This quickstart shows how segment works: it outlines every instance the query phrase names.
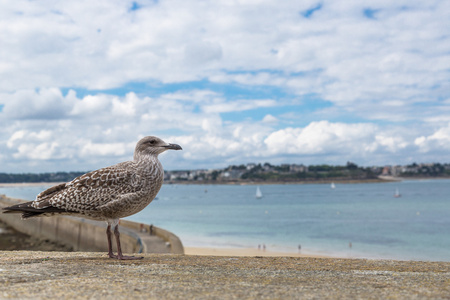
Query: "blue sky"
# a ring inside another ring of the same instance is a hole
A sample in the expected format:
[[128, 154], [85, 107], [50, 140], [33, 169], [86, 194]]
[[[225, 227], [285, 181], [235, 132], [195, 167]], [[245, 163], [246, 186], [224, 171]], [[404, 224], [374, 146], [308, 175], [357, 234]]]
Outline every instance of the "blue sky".
[[446, 1], [276, 1], [269, 0], [225, 1], [66, 1], [59, 3], [48, 1], [5, 1], [0, 17], [2, 44], [0, 59], [0, 172], [42, 172], [91, 170], [131, 159], [135, 144], [142, 136], [155, 135], [182, 146], [184, 151], [165, 153], [160, 157], [166, 169], [222, 168], [229, 165], [253, 162], [320, 164], [345, 164], [348, 160], [364, 166], [429, 162], [449, 162], [450, 138], [450, 56], [449, 19], [450, 3]]

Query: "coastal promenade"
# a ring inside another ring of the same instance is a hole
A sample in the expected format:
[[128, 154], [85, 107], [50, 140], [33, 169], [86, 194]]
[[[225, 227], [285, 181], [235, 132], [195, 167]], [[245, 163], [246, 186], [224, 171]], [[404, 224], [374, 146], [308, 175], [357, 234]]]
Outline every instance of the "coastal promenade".
[[137, 254], [145, 257], [140, 261], [121, 261], [108, 259], [104, 253], [85, 252], [0, 251], [0, 299], [35, 299], [54, 298], [79, 299], [330, 299], [450, 299], [450, 262], [429, 262], [319, 258], [269, 257], [228, 257], [164, 254]]

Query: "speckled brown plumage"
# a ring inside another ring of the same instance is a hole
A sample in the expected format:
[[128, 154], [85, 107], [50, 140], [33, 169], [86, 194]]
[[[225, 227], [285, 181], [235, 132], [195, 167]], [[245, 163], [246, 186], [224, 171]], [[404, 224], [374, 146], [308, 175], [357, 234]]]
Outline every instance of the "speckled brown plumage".
[[118, 226], [118, 219], [132, 215], [142, 210], [155, 198], [163, 183], [164, 171], [158, 159], [159, 154], [169, 149], [176, 150], [181, 150], [181, 146], [174, 144], [168, 144], [156, 137], [149, 136], [142, 139], [137, 143], [133, 161], [124, 162], [84, 174], [67, 183], [56, 185], [40, 193], [33, 201], [5, 208], [5, 213], [22, 213], [22, 218], [27, 218], [39, 216], [50, 216], [56, 214], [65, 214], [85, 217], [90, 219], [106, 221], [108, 225], [107, 235], [110, 248], [109, 255], [113, 257], [111, 246], [111, 224], [115, 227], [116, 240], [120, 249]]
[[163, 170], [161, 164], [155, 157], [151, 157], [144, 162], [136, 162], [132, 161], [122, 163], [109, 167], [97, 170], [83, 175], [70, 182], [53, 187], [39, 194], [36, 199], [31, 205], [34, 208], [44, 210], [49, 207], [57, 208], [63, 211], [73, 214], [80, 214], [92, 219], [101, 220], [116, 219], [125, 217], [136, 213], [143, 209], [154, 199], [162, 184], [163, 180]]

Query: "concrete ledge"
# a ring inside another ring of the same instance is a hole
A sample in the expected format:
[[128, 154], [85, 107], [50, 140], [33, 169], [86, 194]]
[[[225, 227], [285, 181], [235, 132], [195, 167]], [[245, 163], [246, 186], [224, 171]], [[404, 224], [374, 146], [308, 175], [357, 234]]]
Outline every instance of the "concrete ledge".
[[[16, 230], [34, 237], [56, 241], [72, 247], [76, 251], [91, 251], [108, 252], [106, 236], [106, 223], [94, 221], [87, 219], [64, 216], [43, 217], [33, 218], [22, 220], [19, 214], [5, 214], [0, 212], [0, 219]], [[184, 254], [184, 249], [182, 244], [177, 236], [163, 229], [153, 226], [153, 230], [154, 234], [151, 236], [140, 229], [145, 225], [125, 220], [120, 220], [121, 242], [123, 253], [165, 253]], [[25, 201], [18, 199], [9, 198], [0, 194], [0, 208], [17, 204]]]
[[448, 299], [450, 295], [450, 263], [378, 260], [335, 259], [321, 258], [258, 257], [217, 257], [162, 254], [144, 254], [144, 259], [137, 261], [119, 261], [106, 258], [106, 254], [74, 252], [68, 253], [56, 252], [0, 251], [0, 299], [42, 299], [46, 298], [81, 299], [331, 299]]

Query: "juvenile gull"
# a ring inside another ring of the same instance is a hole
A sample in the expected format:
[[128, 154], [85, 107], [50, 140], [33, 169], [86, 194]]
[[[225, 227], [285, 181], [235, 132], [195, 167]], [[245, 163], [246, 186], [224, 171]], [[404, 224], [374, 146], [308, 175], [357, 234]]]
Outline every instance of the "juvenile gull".
[[[167, 150], [183, 150], [178, 144], [169, 144], [154, 136], [148, 136], [141, 139], [136, 145], [133, 161], [124, 162], [84, 174], [67, 183], [56, 185], [38, 194], [35, 200], [28, 202], [4, 208], [5, 213], [22, 213], [22, 218], [26, 219], [31, 217], [50, 216], [57, 214], [80, 216], [95, 220], [106, 221], [107, 225], [108, 254], [110, 258], [122, 259], [139, 259], [139, 257], [129, 256], [124, 256], [121, 249], [118, 226], [120, 219], [134, 214], [145, 208], [155, 197], [161, 188], [164, 177], [164, 170], [157, 156]], [[117, 256], [112, 253], [111, 225], [114, 227], [114, 233], [117, 244]]]

